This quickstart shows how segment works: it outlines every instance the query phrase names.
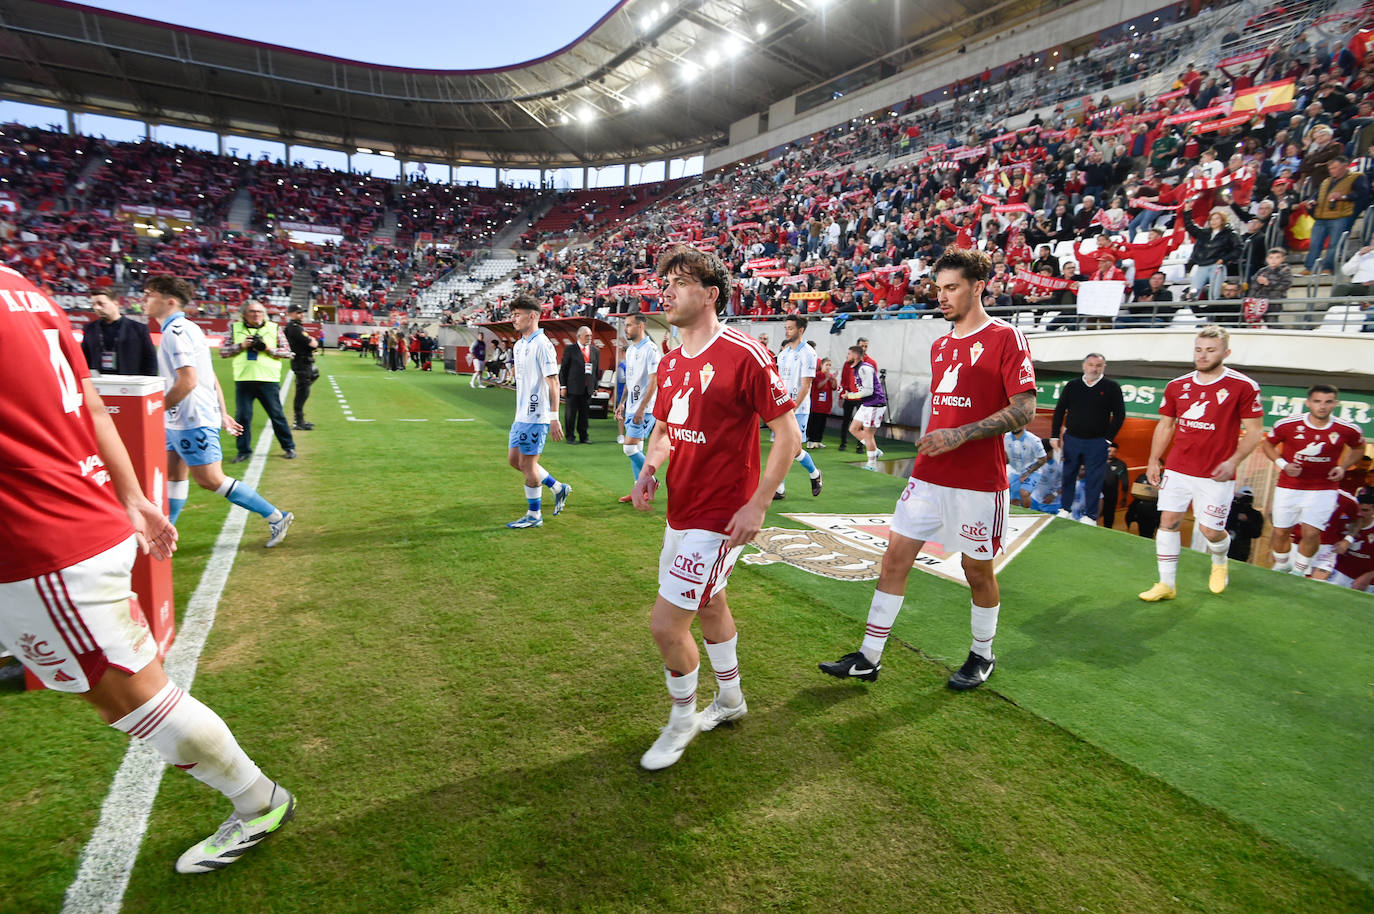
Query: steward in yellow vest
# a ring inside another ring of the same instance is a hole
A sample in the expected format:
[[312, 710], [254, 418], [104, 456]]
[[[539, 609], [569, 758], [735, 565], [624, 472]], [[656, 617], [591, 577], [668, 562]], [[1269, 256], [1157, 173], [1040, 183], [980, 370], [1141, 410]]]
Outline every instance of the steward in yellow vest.
[[279, 330], [278, 325], [269, 321], [265, 304], [250, 300], [243, 307], [240, 320], [231, 325], [229, 334], [220, 349], [221, 358], [232, 358], [236, 397], [235, 419], [243, 426], [243, 432], [236, 440], [237, 453], [231, 462], [240, 462], [250, 459], [252, 446], [252, 421], [254, 402], [261, 403], [271, 421], [274, 432], [288, 459], [296, 457], [294, 438], [284, 415], [280, 399], [281, 360], [290, 358], [291, 352]]

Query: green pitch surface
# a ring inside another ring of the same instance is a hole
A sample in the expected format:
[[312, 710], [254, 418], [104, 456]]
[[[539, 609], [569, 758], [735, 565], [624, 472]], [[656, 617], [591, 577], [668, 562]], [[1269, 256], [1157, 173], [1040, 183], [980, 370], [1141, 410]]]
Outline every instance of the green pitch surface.
[[[631, 481], [611, 423], [593, 422], [591, 447], [547, 446], [544, 466], [575, 487], [566, 511], [533, 531], [503, 528], [524, 510], [520, 478], [504, 462], [512, 393], [468, 390], [466, 376], [384, 372], [351, 354], [328, 353], [308, 410], [318, 430], [298, 435], [299, 461], [271, 457], [260, 490], [298, 519], [281, 548], [264, 550], [265, 523], [251, 519], [192, 690], [227, 720], [250, 755], [299, 796], [298, 819], [226, 871], [192, 878], [173, 873], [175, 856], [214, 829], [229, 806], [182, 772], [166, 771], [123, 907], [138, 912], [755, 911], [759, 910], [1205, 912], [1374, 910], [1371, 672], [1374, 603], [1364, 597], [1242, 566], [1221, 598], [1205, 593], [1205, 558], [1185, 553], [1178, 600], [1149, 606], [1134, 599], [1156, 576], [1150, 542], [1056, 521], [1004, 570], [998, 670], [984, 689], [955, 695], [943, 683], [969, 647], [967, 590], [916, 572], [878, 683], [869, 686], [824, 678], [815, 665], [856, 648], [873, 583], [833, 581], [787, 565], [738, 566], [731, 583], [749, 717], [698, 737], [675, 767], [650, 774], [636, 764], [668, 715], [661, 665], [646, 628], [664, 520], [616, 503]], [[127, 742], [74, 697], [32, 693], [0, 695], [0, 912], [58, 911]], [[889, 513], [903, 481], [856, 469], [857, 454], [839, 455], [833, 447], [813, 453], [826, 473], [826, 490], [815, 500], [795, 468], [782, 511]], [[194, 490], [182, 521], [176, 573], [180, 607], [194, 589], [226, 512], [224, 500]], [[704, 664], [700, 704], [714, 691]], [[330, 376], [356, 420], [347, 422]], [[776, 513], [770, 525], [801, 527]]]

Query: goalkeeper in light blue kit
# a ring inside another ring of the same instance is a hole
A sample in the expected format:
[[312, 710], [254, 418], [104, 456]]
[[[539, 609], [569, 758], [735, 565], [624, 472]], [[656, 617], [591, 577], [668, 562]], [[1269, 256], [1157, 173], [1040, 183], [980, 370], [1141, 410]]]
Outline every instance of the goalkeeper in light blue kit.
[[[816, 351], [803, 340], [808, 320], [804, 315], [794, 314], [786, 317], [784, 323], [784, 344], [777, 354], [778, 373], [796, 407], [795, 415], [805, 441], [806, 429], [810, 416], [810, 392], [816, 373], [818, 358]], [[808, 473], [811, 483], [811, 495], [818, 496], [822, 489], [822, 474], [807, 451], [802, 447], [794, 458]], [[774, 500], [783, 499], [786, 493], [785, 478], [773, 496]]]
[[516, 415], [508, 438], [508, 463], [523, 474], [527, 512], [515, 521], [506, 524], [507, 528], [518, 529], [543, 526], [541, 485], [549, 487], [555, 498], [553, 514], [560, 514], [573, 487], [559, 482], [540, 465], [539, 460], [548, 437], [561, 442], [564, 437], [558, 417], [559, 400], [558, 363], [553, 344], [539, 327], [540, 306], [531, 295], [521, 293], [510, 304], [512, 322], [522, 337], [513, 346], [512, 361], [516, 387]]

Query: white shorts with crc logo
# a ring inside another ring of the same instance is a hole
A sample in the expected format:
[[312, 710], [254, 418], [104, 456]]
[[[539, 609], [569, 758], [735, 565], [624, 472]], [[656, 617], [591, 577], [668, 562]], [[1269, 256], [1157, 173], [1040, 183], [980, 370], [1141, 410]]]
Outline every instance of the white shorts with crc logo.
[[712, 531], [696, 529], [679, 531], [670, 527], [665, 530], [664, 543], [660, 557], [659, 578], [659, 594], [667, 601], [684, 610], [695, 611], [703, 607], [713, 595], [724, 590], [734, 565], [743, 547], [727, 548], [728, 536]]
[[852, 420], [859, 423], [862, 427], [871, 428], [877, 428], [882, 425], [886, 408], [881, 406], [860, 406], [855, 409]]
[[96, 685], [109, 666], [134, 674], [157, 657], [158, 646], [133, 598], [130, 576], [137, 549], [136, 540], [132, 535], [117, 546], [65, 569], [22, 581], [0, 584], [0, 640], [48, 689], [81, 694]]
[[1161, 512], [1185, 513], [1191, 503], [1196, 523], [1214, 530], [1223, 531], [1231, 508], [1235, 480], [1221, 481], [1185, 475], [1171, 470], [1164, 470], [1159, 488], [1158, 507]]
[[891, 526], [892, 532], [914, 540], [937, 542], [950, 552], [960, 552], [974, 559], [991, 560], [1004, 548], [1003, 538], [1009, 522], [1009, 502], [1007, 489], [994, 492], [958, 489], [942, 486], [912, 478], [897, 502]]
[[1353, 588], [1356, 579], [1349, 576], [1341, 572], [1333, 570], [1328, 582], [1344, 588]]
[[1276, 486], [1271, 509], [1273, 527], [1282, 529], [1289, 528], [1299, 523], [1321, 530], [1325, 528], [1337, 504], [1337, 489], [1306, 490]]

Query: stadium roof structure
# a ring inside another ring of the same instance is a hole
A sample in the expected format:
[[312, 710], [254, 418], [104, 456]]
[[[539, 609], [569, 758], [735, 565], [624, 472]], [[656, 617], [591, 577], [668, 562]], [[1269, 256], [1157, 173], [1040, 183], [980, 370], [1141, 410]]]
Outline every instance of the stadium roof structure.
[[[574, 42], [546, 56], [514, 65], [478, 70], [417, 70], [363, 63], [144, 19], [60, 0], [0, 0], [0, 94], [19, 100], [306, 145], [387, 150], [408, 160], [494, 164], [505, 167], [553, 167], [655, 159], [700, 153], [724, 143], [730, 124], [799, 92], [810, 106], [906, 68], [921, 58], [1046, 8], [1036, 0], [621, 0]], [[461, 28], [461, 12], [455, 3], [454, 28]]]

